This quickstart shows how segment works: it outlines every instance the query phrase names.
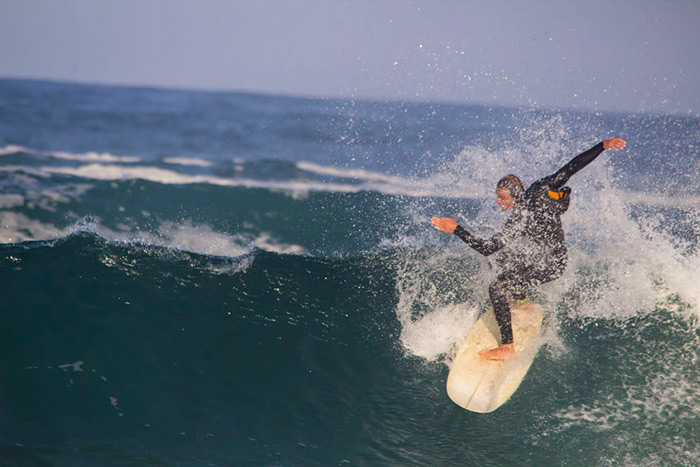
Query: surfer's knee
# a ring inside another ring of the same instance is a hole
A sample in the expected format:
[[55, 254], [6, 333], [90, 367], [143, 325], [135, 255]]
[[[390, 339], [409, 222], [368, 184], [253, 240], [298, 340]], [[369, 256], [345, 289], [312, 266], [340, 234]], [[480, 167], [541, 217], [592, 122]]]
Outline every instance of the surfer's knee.
[[507, 288], [503, 282], [497, 280], [489, 285], [489, 294], [493, 302], [494, 298], [499, 299], [505, 300], [507, 295], [506, 290]]

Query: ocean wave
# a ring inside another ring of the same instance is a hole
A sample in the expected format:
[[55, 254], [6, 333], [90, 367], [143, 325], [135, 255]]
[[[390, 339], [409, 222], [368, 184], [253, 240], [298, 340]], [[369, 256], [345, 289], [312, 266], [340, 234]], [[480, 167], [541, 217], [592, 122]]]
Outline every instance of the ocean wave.
[[302, 161], [295, 164], [301, 170], [317, 174], [326, 175], [330, 175], [334, 177], [345, 178], [350, 178], [358, 180], [386, 182], [385, 183], [402, 185], [406, 184], [409, 180], [402, 177], [387, 175], [362, 169], [343, 169], [335, 167], [322, 165], [309, 162]]
[[3, 156], [23, 153], [28, 154], [38, 154], [39, 152], [35, 150], [21, 146], [17, 145], [8, 145], [3, 148], [0, 148], [0, 156]]
[[169, 157], [163, 159], [163, 162], [170, 164], [190, 166], [205, 167], [210, 167], [213, 165], [212, 162], [203, 159], [191, 158], [183, 158]]
[[0, 211], [0, 244], [13, 244], [27, 242], [46, 242], [61, 241], [68, 237], [85, 233], [93, 234], [106, 241], [128, 244], [159, 247], [208, 256], [234, 258], [248, 255], [255, 249], [283, 254], [304, 254], [307, 250], [302, 246], [281, 241], [269, 232], [261, 232], [256, 236], [249, 234], [231, 234], [214, 230], [211, 226], [204, 224], [197, 225], [187, 222], [176, 223], [169, 221], [162, 222], [152, 231], [142, 229], [132, 230], [125, 226], [118, 230], [106, 226], [94, 218], [81, 219], [66, 227], [62, 228], [35, 220], [24, 214], [10, 211]]
[[78, 167], [56, 167], [44, 166], [41, 170], [45, 173], [59, 174], [99, 180], [119, 180], [138, 179], [167, 184], [208, 184], [220, 186], [254, 188], [259, 188], [301, 194], [311, 191], [342, 193], [357, 193], [365, 191], [374, 191], [388, 195], [419, 197], [431, 197], [462, 198], [469, 197], [468, 193], [449, 190], [434, 186], [429, 182], [405, 180], [402, 185], [374, 182], [355, 184], [315, 181], [300, 181], [296, 180], [282, 181], [270, 181], [240, 178], [225, 178], [213, 176], [184, 174], [176, 171], [153, 167], [132, 167], [118, 165], [91, 164]]
[[[14, 395], [38, 380], [59, 400], [43, 410], [58, 421], [77, 392], [82, 398], [72, 416], [100, 415], [100, 423], [110, 423], [110, 416], [164, 435], [231, 437], [237, 423], [263, 419], [266, 423], [278, 417], [278, 409], [269, 405], [282, 399], [290, 414], [289, 426], [307, 423], [325, 427], [340, 407], [353, 420], [373, 420], [372, 429], [383, 432], [396, 426], [396, 418], [420, 424], [431, 412], [444, 432], [457, 423], [462, 434], [474, 421], [447, 401], [444, 393], [445, 365], [431, 365], [436, 359], [449, 365], [449, 358], [437, 356], [463, 338], [482, 307], [478, 264], [461, 262], [450, 253], [401, 247], [344, 258], [327, 258], [253, 250], [234, 259], [145, 244], [133, 239], [111, 240], [87, 228], [56, 241], [0, 246], [0, 268], [13, 286], [35, 284], [48, 276], [54, 278], [49, 287], [67, 291], [54, 299], [48, 311], [41, 291], [17, 304], [9, 297], [10, 312], [7, 317], [18, 340], [30, 342], [40, 335], [43, 342], [11, 355], [13, 365], [23, 364], [24, 373], [11, 381], [8, 396], [21, 409], [25, 403]], [[570, 322], [569, 351], [560, 357], [540, 356], [522, 388], [502, 412], [518, 430], [528, 433], [528, 443], [550, 452], [568, 454], [566, 439], [570, 432], [598, 447], [585, 455], [605, 459], [616, 455], [643, 462], [653, 459], [643, 448], [664, 427], [664, 433], [686, 438], [685, 449], [670, 441], [662, 452], [676, 463], [686, 461], [699, 447], [686, 437], [699, 415], [693, 407], [698, 362], [682, 356], [694, 352], [696, 324], [682, 307], [674, 311], [669, 306], [627, 320], [637, 326], [602, 318]], [[200, 390], [213, 407], [197, 414], [199, 427], [174, 415], [164, 416], [156, 402], [177, 406]], [[235, 418], [220, 424], [222, 400], [236, 409]], [[204, 232], [203, 240], [218, 238], [214, 230], [185, 228], [188, 237]], [[162, 230], [175, 242], [183, 229], [172, 224]], [[269, 384], [269, 372], [284, 376], [284, 388]], [[614, 431], [615, 437], [603, 443], [602, 438]], [[236, 384], [243, 372], [247, 385]], [[598, 377], [586, 379], [590, 370]], [[221, 368], [237, 368], [233, 374]], [[362, 455], [373, 459], [371, 450]]]
[[[149, 164], [137, 156], [123, 156], [99, 152], [73, 153], [61, 151], [43, 151], [16, 145], [8, 145], [0, 150], [0, 155], [25, 154], [38, 157], [85, 163], [77, 166], [31, 164], [23, 165], [1, 165], [0, 170], [10, 172], [24, 172], [38, 176], [65, 175], [98, 180], [122, 180], [137, 179], [166, 184], [209, 184], [219, 186], [256, 188], [283, 191], [298, 195], [314, 191], [349, 193], [372, 191], [391, 196], [430, 197], [457, 199], [487, 199], [493, 195], [491, 190], [494, 180], [510, 170], [509, 166], [522, 165], [527, 156], [512, 150], [501, 150], [498, 156], [480, 146], [463, 148], [452, 160], [439, 166], [436, 170], [421, 176], [392, 175], [360, 168], [343, 168], [306, 161], [288, 162], [275, 160], [270, 162], [283, 165], [279, 173], [259, 170], [266, 161], [249, 161], [239, 158], [234, 161], [234, 177], [225, 177], [209, 174], [193, 174], [175, 167], [188, 168], [217, 169], [217, 163], [203, 158], [181, 157], [164, 157], [161, 162], [171, 165], [172, 169]], [[616, 195], [629, 205], [644, 205], [656, 207], [692, 209], [700, 204], [700, 199], [691, 193], [677, 193], [672, 196], [635, 190], [617, 189]], [[306, 179], [303, 174], [326, 178]]]
[[19, 154], [29, 155], [35, 157], [52, 158], [73, 161], [87, 162], [122, 163], [136, 163], [141, 161], [140, 157], [132, 156], [120, 156], [109, 153], [88, 152], [84, 153], [74, 153], [62, 151], [42, 151], [18, 145], [8, 145], [0, 149], [0, 156], [5, 156]]
[[[113, 463], [151, 464], [448, 465], [545, 465], [572, 460], [587, 465], [695, 465], [700, 454], [698, 435], [700, 288], [700, 212], [698, 208], [698, 119], [448, 105], [297, 99], [229, 93], [62, 84], [0, 79], [2, 123], [0, 133], [0, 274], [3, 286], [0, 457], [16, 464], [101, 465]], [[493, 415], [472, 414], [451, 403], [444, 390], [449, 363], [480, 312], [489, 310], [488, 289], [494, 269], [456, 238], [432, 229], [430, 216], [452, 216], [477, 236], [497, 233], [505, 219], [495, 203], [494, 183], [507, 172], [519, 175], [526, 184], [554, 172], [578, 152], [608, 136], [623, 136], [630, 144], [623, 152], [608, 151], [571, 180], [571, 207], [562, 219], [571, 257], [565, 274], [533, 295], [546, 312], [543, 350], [513, 398]]]
[[[174, 167], [166, 168], [147, 164], [142, 158], [134, 156], [120, 156], [107, 153], [71, 153], [60, 151], [43, 151], [17, 146], [9, 145], [0, 150], [0, 155], [27, 154], [40, 158], [39, 162], [22, 166], [17, 164], [0, 166], [1, 171], [21, 171], [44, 176], [65, 175], [98, 180], [117, 180], [138, 179], [167, 184], [208, 184], [220, 186], [258, 188], [301, 194], [313, 191], [344, 193], [354, 193], [372, 191], [388, 195], [416, 197], [431, 197], [462, 198], [475, 196], [474, 190], [454, 177], [446, 178], [443, 174], [426, 178], [390, 175], [359, 168], [343, 168], [303, 161], [289, 163], [275, 160], [267, 161], [279, 165], [279, 173], [269, 171], [264, 160], [255, 162], [238, 159], [234, 161], [234, 177], [224, 177], [208, 174], [195, 174], [175, 169], [175, 167], [189, 168], [216, 169], [217, 163], [200, 158], [166, 157], [161, 161]], [[85, 163], [77, 166], [53, 165], [40, 164], [46, 158]], [[328, 179], [307, 179], [303, 174], [330, 178]]]
[[84, 162], [93, 162], [112, 163], [116, 162], [123, 163], [133, 163], [140, 162], [141, 158], [134, 156], [119, 156], [108, 153], [103, 153], [91, 152], [78, 154], [65, 152], [49, 152], [44, 153], [50, 157], [60, 159]]

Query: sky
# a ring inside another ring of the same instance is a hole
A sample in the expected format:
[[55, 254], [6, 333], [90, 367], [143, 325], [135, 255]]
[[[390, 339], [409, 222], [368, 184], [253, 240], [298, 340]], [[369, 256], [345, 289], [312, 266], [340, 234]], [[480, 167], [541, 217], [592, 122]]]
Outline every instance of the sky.
[[0, 0], [0, 77], [44, 79], [76, 82], [254, 92], [334, 98], [426, 101], [645, 113], [700, 114], [700, 0], [477, 1], [259, 0]]

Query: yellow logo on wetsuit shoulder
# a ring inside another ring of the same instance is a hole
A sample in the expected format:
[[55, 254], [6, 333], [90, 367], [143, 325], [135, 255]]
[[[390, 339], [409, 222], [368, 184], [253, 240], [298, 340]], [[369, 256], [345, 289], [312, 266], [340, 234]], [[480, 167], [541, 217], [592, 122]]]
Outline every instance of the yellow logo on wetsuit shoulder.
[[548, 196], [554, 200], [558, 200], [562, 199], [566, 197], [570, 194], [570, 190], [566, 190], [558, 191], [549, 190], [548, 192]]

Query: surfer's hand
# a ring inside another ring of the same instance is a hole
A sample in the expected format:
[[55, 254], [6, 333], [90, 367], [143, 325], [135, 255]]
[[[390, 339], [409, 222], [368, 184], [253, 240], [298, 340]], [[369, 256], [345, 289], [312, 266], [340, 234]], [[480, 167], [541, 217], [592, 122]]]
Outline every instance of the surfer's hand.
[[457, 222], [452, 218], [442, 218], [432, 217], [431, 221], [435, 228], [441, 231], [448, 233], [454, 233], [457, 226]]
[[620, 138], [614, 138], [607, 140], [603, 141], [603, 145], [604, 149], [612, 149], [616, 151], [621, 150], [619, 149], [624, 149], [626, 145], [626, 141]]

